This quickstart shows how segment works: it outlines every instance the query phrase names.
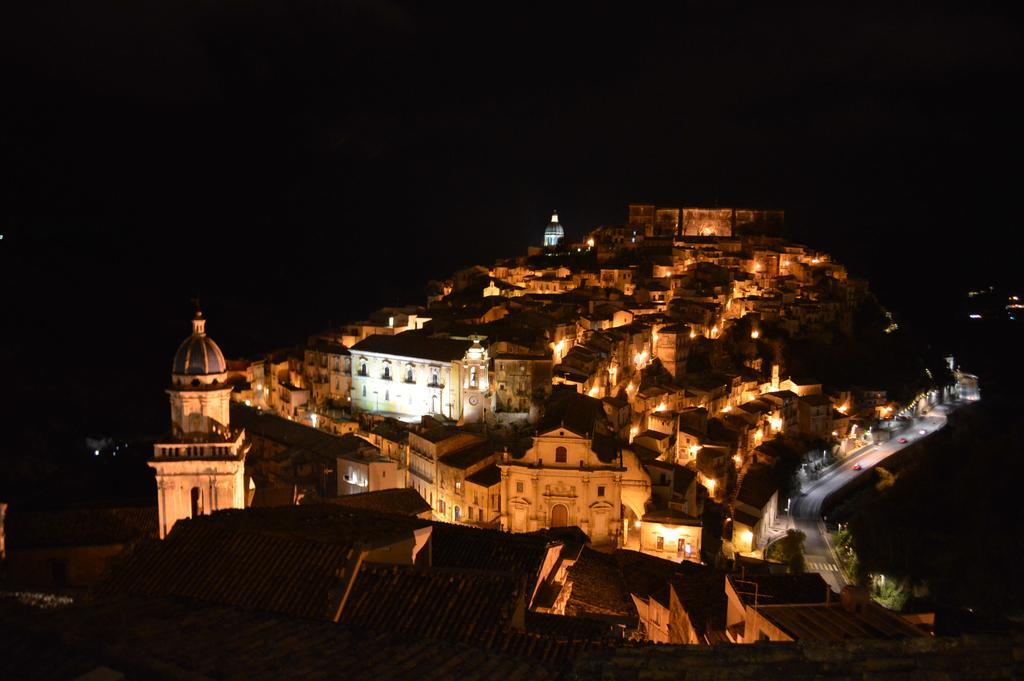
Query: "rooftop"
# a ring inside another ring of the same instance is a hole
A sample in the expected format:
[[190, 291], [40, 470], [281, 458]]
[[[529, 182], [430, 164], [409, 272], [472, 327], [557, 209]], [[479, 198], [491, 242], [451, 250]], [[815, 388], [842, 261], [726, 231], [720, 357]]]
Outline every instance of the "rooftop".
[[412, 330], [394, 335], [385, 335], [373, 334], [350, 348], [351, 353], [366, 352], [416, 359], [444, 362], [449, 362], [462, 359], [472, 345], [472, 341], [443, 338], [434, 338]]
[[542, 535], [532, 534], [512, 534], [495, 530], [438, 522], [434, 522], [432, 536], [432, 564], [436, 567], [467, 569], [512, 574], [523, 576], [537, 576], [548, 553], [549, 547], [561, 545]]
[[897, 615], [872, 602], [855, 611], [848, 609], [838, 602], [828, 604], [794, 604], [757, 606], [757, 612], [795, 640], [802, 641], [831, 641], [847, 639], [896, 639], [924, 637], [928, 635]]
[[598, 424], [606, 419], [602, 406], [601, 400], [567, 390], [554, 391], [545, 406], [544, 415], [539, 424], [537, 429], [539, 433], [548, 432], [555, 429], [563, 428], [583, 437], [592, 437]]
[[398, 488], [373, 491], [338, 497], [330, 500], [331, 503], [350, 508], [362, 509], [386, 513], [414, 516], [431, 511], [431, 506], [414, 488]]
[[565, 610], [566, 614], [624, 623], [634, 623], [637, 618], [636, 610], [623, 578], [622, 572], [617, 560], [614, 556], [597, 551], [585, 546], [577, 560], [568, 570], [567, 582], [572, 581], [572, 589]]
[[486, 488], [496, 485], [500, 482], [501, 472], [496, 463], [492, 464], [466, 477], [466, 481]]

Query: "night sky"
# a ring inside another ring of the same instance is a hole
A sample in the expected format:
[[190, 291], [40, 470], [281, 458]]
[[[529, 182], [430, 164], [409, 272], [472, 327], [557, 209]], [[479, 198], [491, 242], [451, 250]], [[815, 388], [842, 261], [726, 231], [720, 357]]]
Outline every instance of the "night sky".
[[784, 208], [791, 237], [828, 250], [856, 275], [867, 276], [888, 307], [923, 324], [940, 318], [954, 296], [979, 283], [1016, 284], [1021, 251], [1008, 246], [1020, 228], [1022, 17], [979, 2], [957, 9], [934, 3], [850, 3], [764, 3], [752, 10], [727, 2], [678, 2], [671, 13], [618, 4], [537, 4], [167, 0], [68, 2], [8, 2], [0, 12], [0, 67], [4, 84], [0, 118], [0, 264], [5, 320], [0, 360], [10, 379], [3, 399], [38, 426], [45, 411], [97, 432], [149, 431], [167, 424], [164, 387], [176, 345], [189, 333], [190, 299], [200, 293], [212, 335], [230, 357], [297, 342], [328, 323], [355, 319], [384, 304], [423, 302], [421, 285], [461, 266], [519, 254], [538, 240], [553, 208], [572, 238], [599, 224], [624, 221], [628, 202]]

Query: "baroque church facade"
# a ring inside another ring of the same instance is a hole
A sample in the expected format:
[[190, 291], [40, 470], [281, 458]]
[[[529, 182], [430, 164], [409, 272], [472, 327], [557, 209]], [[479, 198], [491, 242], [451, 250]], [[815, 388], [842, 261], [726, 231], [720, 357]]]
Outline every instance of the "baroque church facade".
[[501, 528], [506, 531], [529, 532], [545, 528], [577, 526], [596, 544], [623, 543], [630, 529], [623, 519], [643, 517], [651, 492], [650, 479], [636, 455], [627, 448], [618, 447], [608, 425], [601, 401], [578, 393], [565, 391], [551, 402], [530, 448], [520, 457], [505, 456], [499, 466], [501, 473]]

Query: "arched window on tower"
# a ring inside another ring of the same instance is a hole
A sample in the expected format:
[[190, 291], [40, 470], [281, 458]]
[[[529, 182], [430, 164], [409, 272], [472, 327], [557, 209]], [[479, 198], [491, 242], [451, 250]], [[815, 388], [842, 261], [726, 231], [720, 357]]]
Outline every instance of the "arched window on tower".
[[406, 377], [405, 379], [407, 383], [414, 383], [414, 375], [412, 367], [407, 367], [406, 372]]
[[556, 463], [567, 463], [567, 451], [565, 447], [560, 446], [556, 448], [555, 459]]
[[387, 380], [391, 379], [390, 365], [386, 364], [385, 364], [383, 368], [383, 378]]
[[477, 383], [477, 368], [478, 367], [474, 366], [470, 368], [470, 387], [476, 387]]
[[199, 487], [191, 487], [190, 494], [191, 517], [196, 517], [202, 514], [201, 493]]

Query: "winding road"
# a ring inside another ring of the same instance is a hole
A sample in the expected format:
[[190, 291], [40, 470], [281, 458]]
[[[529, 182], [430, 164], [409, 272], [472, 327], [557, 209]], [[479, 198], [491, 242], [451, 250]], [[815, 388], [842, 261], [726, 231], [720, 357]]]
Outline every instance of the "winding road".
[[822, 507], [827, 497], [897, 452], [944, 427], [947, 421], [947, 414], [966, 403], [959, 401], [935, 406], [926, 414], [915, 418], [901, 431], [894, 431], [891, 439], [885, 443], [872, 445], [826, 470], [819, 479], [805, 484], [801, 495], [791, 501], [790, 513], [794, 526], [806, 534], [805, 557], [808, 572], [818, 572], [834, 590], [840, 591], [847, 582], [837, 563], [834, 553], [826, 537], [826, 531], [822, 516]]

